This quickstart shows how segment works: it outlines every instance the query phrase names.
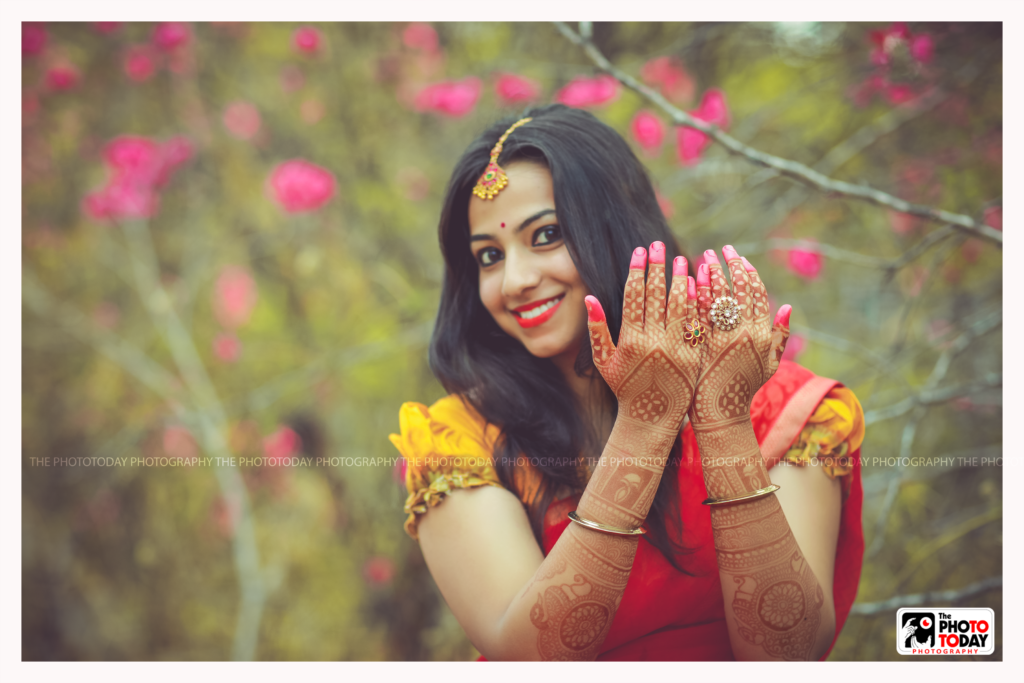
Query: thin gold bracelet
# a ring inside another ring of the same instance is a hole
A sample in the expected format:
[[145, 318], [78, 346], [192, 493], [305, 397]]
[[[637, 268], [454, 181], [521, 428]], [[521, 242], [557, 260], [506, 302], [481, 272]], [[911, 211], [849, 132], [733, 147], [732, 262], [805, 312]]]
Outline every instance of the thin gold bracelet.
[[580, 517], [574, 510], [567, 514], [570, 520], [582, 526], [602, 532], [618, 535], [641, 535], [646, 533], [646, 530], [642, 528], [630, 529], [624, 529], [610, 526]]
[[743, 501], [747, 500], [751, 500], [765, 496], [780, 489], [780, 485], [773, 484], [755, 491], [728, 498], [714, 498], [710, 497], [701, 503], [708, 506], [725, 504]]

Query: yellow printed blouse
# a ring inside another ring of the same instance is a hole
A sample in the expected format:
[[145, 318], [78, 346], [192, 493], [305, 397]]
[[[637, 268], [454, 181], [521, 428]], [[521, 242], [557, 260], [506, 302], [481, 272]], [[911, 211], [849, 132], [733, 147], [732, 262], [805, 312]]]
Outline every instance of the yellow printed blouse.
[[[388, 437], [406, 460], [405, 483], [409, 494], [404, 509], [407, 516], [404, 529], [413, 539], [417, 538], [418, 520], [428, 509], [441, 503], [453, 489], [492, 486], [504, 488], [493, 465], [492, 454], [501, 435], [498, 426], [488, 424], [461, 396], [449, 395], [429, 407], [412, 401], [402, 405], [400, 411], [400, 433]], [[828, 392], [782, 459], [801, 466], [816, 462], [830, 478], [844, 477], [844, 491], [852, 468], [851, 455], [859, 448], [864, 437], [863, 411], [854, 393], [844, 387], [835, 387]], [[530, 498], [532, 484], [523, 478], [514, 482], [521, 498]]]

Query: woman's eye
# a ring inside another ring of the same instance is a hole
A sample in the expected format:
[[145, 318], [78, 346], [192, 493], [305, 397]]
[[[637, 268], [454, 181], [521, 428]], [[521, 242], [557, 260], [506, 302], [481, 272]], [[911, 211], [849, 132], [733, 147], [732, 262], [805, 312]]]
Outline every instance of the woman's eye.
[[540, 229], [534, 234], [534, 246], [539, 246], [553, 243], [561, 239], [561, 232], [559, 226], [553, 225], [555, 226], [547, 226]]
[[481, 266], [489, 266], [501, 260], [502, 256], [501, 252], [497, 249], [492, 247], [481, 249], [477, 254], [477, 259]]

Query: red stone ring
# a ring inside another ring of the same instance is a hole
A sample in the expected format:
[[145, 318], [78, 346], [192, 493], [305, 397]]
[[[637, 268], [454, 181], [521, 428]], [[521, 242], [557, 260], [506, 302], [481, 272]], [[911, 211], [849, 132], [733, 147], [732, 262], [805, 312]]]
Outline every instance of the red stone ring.
[[691, 322], [685, 323], [685, 328], [684, 339], [690, 343], [693, 347], [703, 343], [706, 339], [706, 328], [700, 323], [698, 319], [695, 319]]

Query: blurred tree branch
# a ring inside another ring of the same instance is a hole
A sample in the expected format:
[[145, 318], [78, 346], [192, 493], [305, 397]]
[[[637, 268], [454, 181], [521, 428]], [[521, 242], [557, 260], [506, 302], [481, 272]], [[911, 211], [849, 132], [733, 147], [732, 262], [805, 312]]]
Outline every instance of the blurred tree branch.
[[1000, 575], [988, 578], [959, 589], [930, 591], [923, 593], [896, 596], [887, 600], [876, 602], [854, 604], [851, 609], [850, 615], [870, 616], [905, 607], [922, 606], [932, 604], [953, 604], [992, 590], [1002, 588], [1004, 578]]
[[693, 128], [706, 134], [732, 153], [742, 156], [754, 164], [773, 169], [778, 173], [833, 196], [844, 196], [885, 206], [897, 211], [952, 225], [962, 231], [988, 240], [1001, 246], [1003, 233], [968, 216], [922, 205], [916, 205], [874, 188], [833, 179], [800, 163], [765, 153], [755, 149], [722, 132], [718, 127], [699, 120], [675, 107], [665, 97], [614, 66], [591, 42], [591, 26], [589, 22], [580, 22], [580, 33], [574, 32], [565, 22], [554, 22], [558, 30], [572, 42], [581, 47], [596, 65], [627, 87], [641, 94], [662, 109], [670, 118], [673, 124]]

